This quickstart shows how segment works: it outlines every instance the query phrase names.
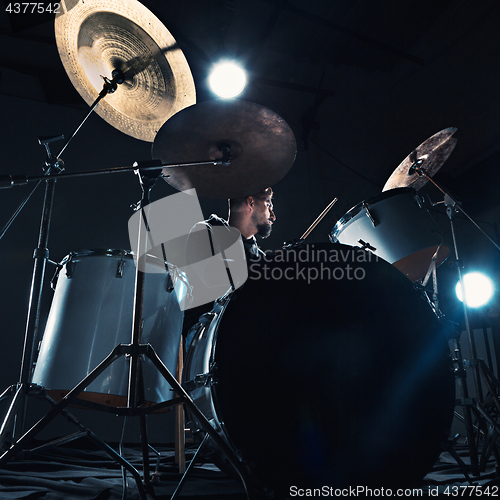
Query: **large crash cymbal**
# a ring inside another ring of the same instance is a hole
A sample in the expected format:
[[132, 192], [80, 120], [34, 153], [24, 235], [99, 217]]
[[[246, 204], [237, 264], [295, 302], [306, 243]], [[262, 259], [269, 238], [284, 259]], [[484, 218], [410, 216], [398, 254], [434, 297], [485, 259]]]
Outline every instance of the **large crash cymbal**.
[[229, 145], [231, 160], [230, 165], [200, 165], [184, 167], [164, 167], [163, 172], [168, 175], [167, 182], [180, 191], [195, 188], [199, 197], [220, 199], [241, 197], [256, 193], [276, 183], [286, 174], [293, 164], [296, 153], [296, 143], [294, 135], [287, 123], [278, 115], [269, 109], [251, 102], [239, 100], [214, 100], [200, 103], [182, 110], [166, 122], [159, 131], [153, 145], [153, 158], [160, 159], [163, 163], [172, 164], [218, 160], [222, 158], [221, 145]]
[[157, 132], [168, 118], [180, 110], [196, 102], [194, 82], [187, 61], [170, 33], [157, 17], [136, 0], [62, 0], [55, 21], [55, 37], [62, 63], [74, 87], [89, 105], [95, 101], [104, 86], [102, 76], [112, 79], [112, 70], [117, 69], [124, 74], [125, 80], [114, 93], [108, 95], [96, 106], [96, 112], [111, 125], [121, 131], [138, 139], [153, 142]]
[[394, 171], [384, 186], [382, 191], [403, 187], [411, 187], [417, 190], [421, 189], [429, 180], [424, 176], [420, 176], [416, 173], [409, 170], [415, 162], [419, 160], [423, 160], [420, 166], [431, 177], [437, 172], [446, 161], [455, 147], [457, 140], [451, 136], [456, 132], [457, 128], [451, 127], [439, 132], [430, 137], [414, 150]]

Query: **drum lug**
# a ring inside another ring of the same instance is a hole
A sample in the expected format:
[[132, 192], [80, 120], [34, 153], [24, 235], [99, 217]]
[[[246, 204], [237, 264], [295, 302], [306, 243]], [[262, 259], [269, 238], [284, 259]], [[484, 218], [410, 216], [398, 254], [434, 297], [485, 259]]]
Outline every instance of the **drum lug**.
[[123, 276], [123, 271], [125, 263], [125, 254], [123, 253], [119, 262], [118, 261], [117, 270], [115, 276], [117, 278], [122, 278]]
[[166, 291], [167, 293], [171, 293], [175, 288], [176, 280], [177, 282], [177, 277], [172, 277], [172, 273], [168, 270], [167, 269], [166, 278]]
[[57, 284], [60, 272], [63, 267], [64, 266], [58, 263], [56, 265], [56, 269], [52, 278], [50, 282], [50, 286], [53, 291], [57, 290], [56, 289]]
[[76, 264], [73, 260], [75, 254], [72, 251], [69, 255], [65, 264], [66, 266], [66, 275], [68, 279], [69, 279], [73, 278], [74, 268]]
[[416, 193], [414, 197], [415, 200], [417, 204], [420, 209], [424, 208], [425, 199], [423, 197]]
[[210, 373], [199, 374], [194, 377], [194, 379], [187, 381], [182, 384], [182, 387], [188, 392], [194, 391], [196, 389], [202, 386], [207, 386], [213, 383], [212, 377], [212, 373], [208, 372]]
[[363, 203], [363, 208], [364, 208], [366, 212], [365, 213], [373, 224], [373, 227], [375, 227], [380, 224], [379, 223], [374, 217], [370, 211], [368, 207], [368, 203], [364, 202]]
[[374, 252], [376, 251], [376, 247], [371, 246], [369, 243], [370, 242], [366, 242], [361, 239], [359, 239], [358, 242], [361, 246], [363, 250], [367, 251], [370, 250]]
[[194, 383], [198, 386], [208, 386], [210, 383], [212, 378], [212, 374], [210, 373], [206, 373], [204, 374], [200, 374], [196, 375], [194, 379]]

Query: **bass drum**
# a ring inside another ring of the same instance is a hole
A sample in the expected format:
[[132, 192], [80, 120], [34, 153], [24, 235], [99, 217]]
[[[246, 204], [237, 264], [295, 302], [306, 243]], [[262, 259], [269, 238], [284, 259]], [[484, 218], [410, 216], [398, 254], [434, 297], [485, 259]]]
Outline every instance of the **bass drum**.
[[[394, 267], [369, 252], [340, 244], [313, 244], [282, 252], [250, 264], [248, 281], [233, 296], [227, 305], [202, 318], [188, 352], [184, 371], [185, 385], [197, 405], [259, 479], [280, 496], [290, 495], [290, 487], [305, 488], [340, 487], [364, 485], [387, 487], [415, 485], [432, 467], [448, 437], [454, 406], [454, 381], [446, 338], [429, 305], [408, 279]], [[194, 421], [194, 431], [201, 427]]]

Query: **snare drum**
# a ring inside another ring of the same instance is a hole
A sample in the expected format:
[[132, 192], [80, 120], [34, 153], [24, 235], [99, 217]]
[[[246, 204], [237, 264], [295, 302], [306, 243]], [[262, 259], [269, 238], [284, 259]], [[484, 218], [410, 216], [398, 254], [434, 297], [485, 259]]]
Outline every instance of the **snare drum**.
[[[85, 250], [71, 253], [61, 262], [61, 267], [56, 276], [57, 282], [32, 381], [46, 389], [54, 399], [59, 400], [82, 380], [120, 343], [130, 344], [132, 336], [132, 321], [136, 266], [131, 252], [120, 250]], [[184, 275], [169, 263], [152, 259], [148, 264], [153, 272], [147, 272], [145, 280], [142, 344], [150, 343], [168, 369], [174, 374], [177, 366], [183, 318], [182, 302], [186, 299], [189, 286]], [[129, 365], [126, 357], [119, 357], [80, 394], [79, 398], [113, 406], [125, 406], [127, 398]], [[142, 363], [144, 386], [144, 398], [147, 403], [157, 403], [172, 399], [173, 394], [170, 386], [150, 362]]]
[[[373, 252], [374, 254], [392, 264], [411, 280], [415, 281], [425, 276], [432, 261], [433, 256], [443, 240], [438, 228], [425, 206], [424, 200], [411, 188], [398, 188], [387, 191], [380, 195], [366, 200], [349, 210], [337, 223], [331, 233], [331, 239], [336, 242], [354, 246], [361, 246]], [[449, 248], [444, 245], [439, 250], [436, 266], [440, 265], [448, 256]]]

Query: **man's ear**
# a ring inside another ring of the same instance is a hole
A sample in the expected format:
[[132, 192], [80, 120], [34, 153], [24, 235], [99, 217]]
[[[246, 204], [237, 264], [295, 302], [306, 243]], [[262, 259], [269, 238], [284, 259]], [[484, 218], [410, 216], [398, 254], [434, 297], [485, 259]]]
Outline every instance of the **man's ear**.
[[253, 196], [248, 196], [246, 200], [246, 204], [248, 208], [253, 209], [255, 204], [255, 200], [254, 200]]

